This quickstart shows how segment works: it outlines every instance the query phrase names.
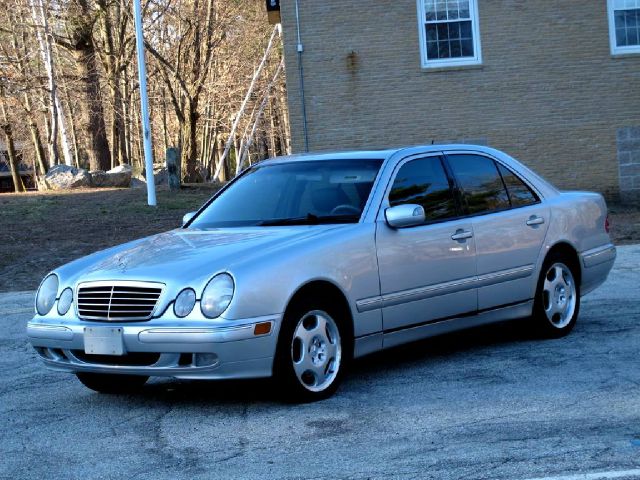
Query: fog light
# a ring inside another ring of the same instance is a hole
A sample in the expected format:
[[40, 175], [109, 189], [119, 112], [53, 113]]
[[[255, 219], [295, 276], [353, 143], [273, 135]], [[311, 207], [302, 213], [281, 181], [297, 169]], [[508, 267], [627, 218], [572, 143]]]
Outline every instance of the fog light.
[[198, 353], [194, 355], [194, 362], [196, 367], [213, 366], [218, 362], [218, 356], [213, 353]]

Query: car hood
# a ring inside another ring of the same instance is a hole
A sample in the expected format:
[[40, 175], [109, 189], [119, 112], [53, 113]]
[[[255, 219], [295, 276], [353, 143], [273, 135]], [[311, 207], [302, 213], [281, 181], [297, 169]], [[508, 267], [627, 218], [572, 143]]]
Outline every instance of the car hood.
[[65, 284], [72, 284], [89, 281], [124, 280], [153, 281], [176, 285], [197, 287], [217, 273], [231, 269], [238, 262], [245, 261], [250, 257], [255, 258], [256, 253], [267, 254], [275, 249], [288, 248], [302, 241], [326, 234], [330, 231], [345, 227], [345, 225], [313, 225], [315, 226], [255, 227], [204, 230], [186, 229], [179, 229], [163, 233], [125, 244], [88, 256], [64, 266], [56, 270]]

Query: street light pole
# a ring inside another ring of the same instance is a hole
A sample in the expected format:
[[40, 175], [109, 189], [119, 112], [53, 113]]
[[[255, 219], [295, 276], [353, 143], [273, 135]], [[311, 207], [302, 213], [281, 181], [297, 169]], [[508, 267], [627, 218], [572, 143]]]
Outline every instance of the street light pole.
[[153, 159], [150, 123], [148, 107], [148, 102], [145, 59], [141, 7], [140, 0], [133, 0], [137, 53], [137, 57], [139, 80], [141, 104], [141, 116], [145, 162], [147, 188], [148, 202], [148, 206], [156, 206], [156, 196], [153, 169]]

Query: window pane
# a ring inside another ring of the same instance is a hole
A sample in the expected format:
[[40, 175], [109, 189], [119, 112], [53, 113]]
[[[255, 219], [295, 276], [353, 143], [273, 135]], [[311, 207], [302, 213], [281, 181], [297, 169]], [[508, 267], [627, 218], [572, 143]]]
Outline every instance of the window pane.
[[476, 155], [450, 155], [449, 159], [451, 167], [464, 196], [470, 214], [483, 213], [510, 208], [509, 198], [494, 162], [489, 158]]
[[438, 40], [440, 41], [444, 41], [448, 40], [448, 24], [446, 23], [441, 23], [437, 25], [437, 30]]
[[458, 22], [451, 22], [448, 24], [449, 28], [449, 39], [452, 40], [460, 38], [460, 23]]
[[622, 28], [623, 29], [616, 29], [616, 42], [617, 46], [626, 46], [627, 44], [626, 29]]
[[539, 199], [537, 197], [525, 183], [513, 173], [503, 166], [498, 164], [498, 168], [506, 185], [511, 203], [513, 207], [525, 206], [536, 203]]
[[446, 8], [446, 2], [444, 1], [438, 0], [436, 4], [436, 19], [439, 20], [445, 20], [447, 19]]
[[426, 25], [426, 37], [428, 42], [435, 41], [437, 40], [437, 26], [434, 24], [430, 24]]
[[389, 197], [390, 205], [393, 206], [410, 203], [422, 205], [425, 211], [427, 221], [440, 220], [457, 216], [455, 202], [440, 159], [435, 157], [411, 161], [401, 167], [394, 181]]
[[432, 42], [427, 42], [427, 55], [429, 60], [438, 58], [438, 45], [437, 41], [430, 41]]
[[469, 1], [470, 0], [460, 0], [459, 11], [459, 18], [463, 18], [466, 19], [470, 18]]
[[446, 41], [441, 41], [443, 42], [439, 42], [439, 46], [438, 51], [439, 58], [450, 58], [451, 54], [450, 53], [449, 43]]
[[448, 16], [449, 20], [454, 20], [458, 19], [459, 15], [458, 8], [458, 1], [456, 0], [449, 0], [448, 3]]
[[474, 55], [473, 50], [473, 41], [470, 39], [466, 40], [462, 40], [461, 44], [462, 46], [462, 56], [466, 57], [468, 56], [472, 56]]
[[432, 21], [436, 19], [435, 8], [435, 0], [425, 0], [425, 5], [426, 21]]
[[451, 57], [453, 58], [457, 58], [462, 56], [461, 42], [458, 40], [454, 40], [450, 42], [450, 49]]
[[460, 30], [461, 38], [466, 39], [471, 39], [472, 37], [472, 26], [471, 21], [467, 21], [463, 22], [459, 22], [460, 26]]

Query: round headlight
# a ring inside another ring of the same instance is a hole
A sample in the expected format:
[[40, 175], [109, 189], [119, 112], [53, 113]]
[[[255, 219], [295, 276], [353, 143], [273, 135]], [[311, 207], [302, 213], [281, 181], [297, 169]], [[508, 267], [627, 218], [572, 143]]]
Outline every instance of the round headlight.
[[232, 277], [226, 273], [221, 273], [211, 279], [203, 291], [200, 305], [202, 313], [209, 318], [215, 318], [221, 315], [228, 307], [233, 297], [234, 291], [234, 282]]
[[36, 309], [38, 314], [45, 315], [49, 313], [55, 302], [59, 285], [59, 281], [57, 275], [51, 274], [45, 278], [39, 288], [36, 297]]
[[68, 311], [73, 301], [73, 293], [71, 288], [66, 288], [62, 292], [58, 301], [58, 305], [57, 310], [60, 315], [65, 315]]
[[180, 317], [184, 317], [188, 315], [192, 310], [195, 304], [196, 299], [196, 295], [193, 289], [188, 288], [181, 291], [177, 297], [174, 303], [174, 312], [176, 316]]

